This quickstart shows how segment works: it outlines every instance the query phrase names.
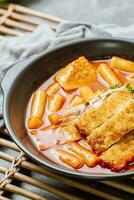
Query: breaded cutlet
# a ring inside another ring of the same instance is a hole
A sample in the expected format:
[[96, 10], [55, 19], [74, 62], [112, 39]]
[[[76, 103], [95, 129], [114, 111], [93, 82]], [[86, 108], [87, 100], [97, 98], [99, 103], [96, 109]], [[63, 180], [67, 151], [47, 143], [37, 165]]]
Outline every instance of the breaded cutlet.
[[126, 101], [132, 97], [132, 93], [128, 92], [128, 90], [123, 90], [125, 91], [117, 91], [113, 93], [104, 100], [103, 100], [102, 104], [97, 107], [93, 107], [84, 112], [83, 115], [76, 121], [76, 125], [80, 132], [81, 133], [86, 135], [90, 135], [92, 131], [103, 123], [110, 117], [114, 114], [123, 106]]
[[92, 133], [87, 137], [87, 141], [90, 145], [94, 153], [95, 153], [98, 155], [105, 151], [112, 145], [120, 140], [123, 136], [129, 132], [134, 129], [134, 97], [133, 97], [127, 101], [112, 117], [108, 119], [100, 126], [92, 131]]
[[126, 135], [117, 143], [112, 146], [100, 156], [101, 161], [101, 165], [104, 167], [108, 167], [109, 168], [113, 171], [117, 172], [122, 170], [126, 168], [128, 164], [129, 163], [134, 161], [134, 130], [133, 130]]

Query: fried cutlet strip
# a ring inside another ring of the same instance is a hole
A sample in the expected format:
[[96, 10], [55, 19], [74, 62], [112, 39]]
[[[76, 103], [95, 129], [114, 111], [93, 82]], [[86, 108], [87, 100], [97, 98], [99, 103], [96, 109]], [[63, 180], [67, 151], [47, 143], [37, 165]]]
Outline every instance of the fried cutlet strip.
[[134, 97], [133, 97], [125, 103], [119, 111], [110, 118], [105, 121], [101, 126], [95, 129], [94, 130], [88, 137], [87, 140], [91, 147], [95, 154], [96, 153], [98, 155], [105, 151], [112, 145], [120, 140], [123, 136], [129, 132], [134, 129]]
[[82, 134], [90, 135], [92, 131], [103, 123], [111, 116], [117, 112], [124, 104], [126, 101], [132, 97], [132, 94], [126, 90], [122, 91], [118, 91], [113, 93], [104, 100], [100, 106], [96, 107], [94, 107], [86, 111], [85, 112], [78, 120], [76, 123], [76, 125], [79, 130]]
[[115, 144], [106, 151], [100, 156], [101, 161], [101, 165], [104, 167], [108, 167], [109, 168], [113, 171], [117, 172], [122, 170], [126, 168], [128, 164], [129, 163], [134, 161], [134, 131], [131, 131], [131, 132], [124, 136], [119, 142]]
[[73, 62], [69, 64], [58, 73], [56, 77], [57, 82], [66, 90], [68, 91], [71, 90], [76, 89], [80, 87], [88, 84], [97, 79], [96, 71], [95, 70], [91, 63], [84, 57], [83, 56], [73, 61]]

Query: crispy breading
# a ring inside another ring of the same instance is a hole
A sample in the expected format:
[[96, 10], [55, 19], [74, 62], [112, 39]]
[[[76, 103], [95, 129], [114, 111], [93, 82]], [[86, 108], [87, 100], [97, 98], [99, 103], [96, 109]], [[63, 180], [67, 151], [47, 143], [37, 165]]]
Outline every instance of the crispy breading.
[[102, 124], [106, 120], [121, 108], [128, 99], [132, 97], [132, 94], [126, 90], [127, 91], [119, 91], [112, 94], [105, 99], [100, 106], [92, 108], [86, 111], [85, 112], [78, 120], [76, 123], [76, 125], [80, 132], [87, 135], [90, 135], [93, 130]]
[[121, 107], [119, 111], [115, 113], [112, 117], [106, 120], [102, 125], [95, 129], [94, 130], [88, 137], [87, 139], [89, 144], [94, 152], [99, 155], [103, 152], [107, 150], [110, 146], [119, 141], [123, 136], [129, 132], [134, 129], [134, 97], [133, 97], [125, 103], [124, 106]]
[[119, 142], [115, 144], [106, 151], [100, 156], [101, 161], [101, 165], [104, 167], [108, 167], [109, 168], [113, 171], [115, 171], [117, 172], [122, 170], [126, 168], [128, 164], [129, 163], [134, 161], [134, 131], [131, 131], [131, 132], [124, 136]]
[[88, 60], [84, 57], [79, 57], [78, 59], [69, 64], [64, 68], [57, 74], [56, 79], [61, 86], [66, 90], [69, 90], [76, 89], [84, 85], [88, 84], [93, 81], [97, 79], [96, 72], [92, 65], [93, 64], [90, 64]]

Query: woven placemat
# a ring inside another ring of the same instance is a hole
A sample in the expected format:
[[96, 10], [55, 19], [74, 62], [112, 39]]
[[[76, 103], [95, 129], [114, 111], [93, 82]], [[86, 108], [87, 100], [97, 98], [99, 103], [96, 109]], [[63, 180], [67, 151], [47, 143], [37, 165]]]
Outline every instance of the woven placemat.
[[3, 35], [21, 36], [27, 32], [31, 32], [35, 30], [37, 26], [45, 22], [47, 24], [54, 30], [56, 29], [58, 24], [61, 22], [66, 21], [62, 19], [54, 16], [53, 16], [40, 12], [39, 12], [23, 6], [15, 4], [0, 4], [0, 34]]
[[[134, 178], [130, 178], [125, 180], [117, 181], [79, 181], [74, 179], [66, 178], [57, 174], [48, 171], [32, 161], [12, 142], [10, 138], [2, 120], [1, 119], [1, 123], [3, 123], [3, 128], [0, 129], [0, 200], [12, 199], [14, 195], [16, 195], [16, 199], [20, 199], [22, 197], [28, 199], [42, 200], [49, 199], [59, 199], [78, 200], [87, 199], [96, 200], [100, 199], [117, 200], [132, 200], [134, 197]], [[26, 33], [35, 30], [36, 26], [37, 26], [45, 21], [47, 23], [55, 30], [58, 23], [65, 20], [59, 18], [42, 13], [14, 4], [10, 4], [4, 5], [0, 8], [0, 34], [9, 35], [22, 35]], [[35, 187], [38, 188], [38, 193], [36, 193], [34, 189]], [[9, 167], [7, 170], [7, 165]]]
[[[45, 195], [43, 196], [32, 191], [25, 189], [27, 188], [20, 187], [22, 183], [26, 183], [48, 192], [54, 194], [62, 199], [74, 200], [91, 199], [100, 199], [117, 200], [121, 200], [125, 199], [128, 200], [132, 200], [134, 196], [134, 179], [132, 178], [124, 180], [118, 181], [79, 181], [74, 179], [66, 178], [57, 174], [51, 172], [38, 165], [29, 159], [16, 145], [16, 144], [11, 141], [6, 128], [3, 127], [0, 131], [0, 159], [10, 163], [10, 168], [8, 169], [0, 164], [0, 171], [3, 175], [0, 184], [0, 199], [4, 200], [8, 199], [12, 199], [12, 194], [16, 194], [21, 195], [30, 199], [40, 199], [38, 200], [48, 199]], [[52, 180], [51, 183], [48, 183], [48, 180], [42, 182], [40, 179], [40, 175], [44, 176]], [[31, 172], [35, 172], [39, 175], [39, 179], [36, 177], [34, 178], [30, 176]], [[16, 157], [11, 155], [11, 151], [15, 152]], [[59, 182], [64, 187], [59, 188]], [[53, 185], [53, 181], [57, 182], [57, 184]]]

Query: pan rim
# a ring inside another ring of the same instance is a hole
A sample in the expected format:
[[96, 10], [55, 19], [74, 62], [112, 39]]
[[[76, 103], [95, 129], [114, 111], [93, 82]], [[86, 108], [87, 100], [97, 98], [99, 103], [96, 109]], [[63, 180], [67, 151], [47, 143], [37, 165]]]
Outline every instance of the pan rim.
[[[132, 171], [120, 173], [106, 174], [91, 174], [80, 172], [72, 171], [68, 171], [70, 170], [60, 168], [60, 165], [54, 166], [52, 164], [46, 163], [41, 159], [37, 157], [21, 143], [13, 130], [7, 110], [8, 104], [8, 98], [10, 94], [10, 89], [7, 95], [4, 94], [4, 100], [3, 109], [5, 125], [9, 132], [9, 134], [13, 140], [26, 155], [39, 164], [44, 167], [50, 170], [50, 171], [57, 172], [57, 173], [65, 175], [70, 176], [77, 178], [90, 179], [94, 180], [111, 179], [123, 178], [128, 177], [134, 175], [134, 172]], [[44, 52], [32, 60], [31, 61], [28, 65], [26, 65], [24, 69], [31, 65], [35, 62], [39, 60], [43, 57], [48, 55], [57, 50], [68, 47], [72, 45], [79, 44], [85, 42], [104, 41], [124, 42], [134, 44], [131, 40], [116, 38], [98, 38], [96, 39], [84, 39], [71, 42], [64, 44]]]

